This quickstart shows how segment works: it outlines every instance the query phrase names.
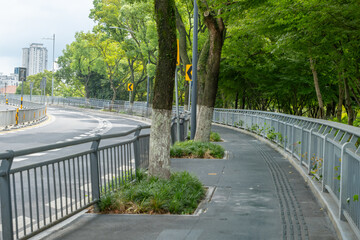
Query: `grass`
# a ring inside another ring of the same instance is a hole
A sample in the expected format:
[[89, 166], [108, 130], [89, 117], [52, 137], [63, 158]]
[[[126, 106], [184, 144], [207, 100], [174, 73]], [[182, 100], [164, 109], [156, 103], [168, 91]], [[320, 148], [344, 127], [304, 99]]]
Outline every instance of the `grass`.
[[148, 177], [146, 173], [140, 171], [137, 175], [139, 179], [135, 182], [126, 184], [118, 191], [106, 194], [101, 197], [99, 204], [100, 211], [103, 213], [121, 213], [144, 214], [192, 214], [196, 209], [199, 203], [205, 197], [205, 190], [199, 180], [187, 172], [176, 172], [172, 174], [169, 180], [161, 179], [154, 177]]
[[[219, 133], [213, 132], [211, 132], [210, 135], [210, 141], [213, 142], [221, 142], [222, 140]], [[190, 140], [191, 136], [191, 131], [188, 131], [187, 138], [187, 140]]]
[[211, 132], [210, 135], [210, 141], [213, 142], [220, 142], [222, 141], [220, 136], [219, 133], [213, 132]]
[[170, 152], [170, 156], [173, 157], [180, 158], [184, 157], [197, 158], [223, 158], [224, 156], [224, 149], [222, 146], [207, 142], [199, 142], [191, 140], [183, 142], [177, 142], [171, 147]]

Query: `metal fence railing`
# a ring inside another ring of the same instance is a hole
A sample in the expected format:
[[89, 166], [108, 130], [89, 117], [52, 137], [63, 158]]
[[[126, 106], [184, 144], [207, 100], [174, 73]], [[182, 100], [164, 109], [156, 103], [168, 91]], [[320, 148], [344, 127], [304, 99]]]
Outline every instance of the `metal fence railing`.
[[8, 105], [15, 106], [18, 108], [13, 110], [0, 111], [0, 128], [5, 128], [10, 126], [29, 123], [38, 121], [44, 119], [46, 116], [46, 106], [42, 104], [24, 101], [23, 104], [23, 109], [19, 109], [20, 105], [20, 100], [11, 97], [6, 99], [4, 96], [0, 96], [0, 104], [6, 104], [7, 99]]
[[[84, 139], [50, 145], [29, 149], [0, 153], [0, 188], [1, 218], [2, 240], [28, 238], [88, 207], [97, 202], [102, 194], [113, 190], [125, 182], [134, 180], [136, 176], [136, 169], [148, 167], [149, 133], [143, 133], [142, 130], [150, 128], [150, 126], [140, 126], [123, 133], [113, 134], [91, 137]], [[18, 157], [58, 149], [74, 148], [78, 150], [68, 150], [69, 154], [53, 159], [20, 167], [12, 168], [12, 162]], [[105, 140], [106, 144], [102, 144]]]
[[[135, 101], [131, 105], [129, 101], [115, 100], [113, 104], [111, 100], [101, 99], [86, 98], [74, 97], [55, 97], [35, 95], [24, 95], [23, 97], [24, 101], [45, 104], [51, 104], [67, 106], [72, 106], [84, 108], [100, 109], [102, 110], [116, 112], [124, 113], [132, 115], [137, 115], [141, 116], [150, 117], [151, 115], [151, 103], [148, 108], [146, 102], [141, 102]], [[11, 98], [15, 99], [20, 100], [21, 96], [12, 93]], [[180, 112], [184, 112], [184, 107], [180, 105], [179, 110]], [[175, 112], [175, 105], [173, 108]]]
[[[29, 149], [17, 151], [9, 151], [5, 153], [0, 153], [0, 202], [1, 206], [0, 217], [0, 239], [26, 239], [58, 223], [97, 202], [102, 194], [114, 190], [126, 181], [131, 181], [136, 178], [136, 169], [149, 167], [149, 143], [150, 135], [141, 132], [151, 126], [138, 127], [125, 133], [105, 135]], [[80, 145], [82, 150], [70, 151], [68, 155], [21, 167], [12, 168], [12, 163], [19, 157], [31, 154], [38, 154], [47, 151], [72, 148]], [[181, 114], [180, 119], [180, 138], [177, 137], [177, 131], [176, 117], [173, 118], [171, 128], [171, 136], [173, 144], [176, 140], [182, 141], [186, 139], [189, 126], [189, 114]], [[138, 111], [144, 112], [144, 105], [137, 104]], [[66, 104], [77, 104], [81, 103], [76, 100], [71, 100]], [[62, 100], [62, 105], [66, 102]]]
[[305, 167], [308, 173], [313, 175], [317, 180], [321, 182], [323, 190], [328, 192], [336, 202], [339, 209], [340, 220], [347, 220], [357, 236], [360, 240], [360, 204], [359, 200], [360, 190], [360, 128], [329, 121], [294, 116], [283, 114], [259, 111], [243, 110], [215, 109], [213, 116], [214, 122], [228, 125], [248, 130], [277, 143], [286, 151], [299, 161], [299, 164]]

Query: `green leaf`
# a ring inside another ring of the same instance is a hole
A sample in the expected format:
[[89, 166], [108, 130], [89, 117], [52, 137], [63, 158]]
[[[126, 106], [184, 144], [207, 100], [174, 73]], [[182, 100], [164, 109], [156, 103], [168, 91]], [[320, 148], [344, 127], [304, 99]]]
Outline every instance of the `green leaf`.
[[359, 201], [359, 195], [357, 194], [353, 196], [353, 201]]

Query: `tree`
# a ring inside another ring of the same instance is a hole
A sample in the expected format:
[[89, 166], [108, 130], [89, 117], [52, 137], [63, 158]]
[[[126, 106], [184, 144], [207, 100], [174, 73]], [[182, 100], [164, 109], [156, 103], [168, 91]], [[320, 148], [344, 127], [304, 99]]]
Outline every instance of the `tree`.
[[[94, 1], [94, 7], [91, 11], [90, 17], [99, 23], [98, 27], [103, 32], [107, 33], [111, 39], [119, 43], [124, 53], [123, 59], [127, 65], [128, 77], [124, 80], [128, 83], [133, 83], [134, 88], [129, 102], [133, 103], [138, 90], [145, 81], [149, 75], [147, 63], [156, 64], [156, 52], [157, 40], [155, 32], [155, 26], [153, 18], [153, 11], [148, 10], [153, 8], [152, 1], [141, 1], [119, 0], [111, 0], [107, 1]], [[143, 93], [139, 93], [140, 97]]]
[[150, 138], [149, 174], [152, 176], [158, 176], [162, 178], [170, 178], [170, 132], [172, 108], [174, 85], [174, 76], [176, 65], [176, 54], [177, 50], [176, 37], [175, 0], [155, 0], [155, 17], [157, 26], [158, 40], [158, 58], [155, 81], [152, 114], [152, 124]]
[[58, 62], [60, 68], [57, 74], [61, 78], [65, 79], [67, 84], [75, 86], [79, 86], [76, 88], [81, 92], [82, 92], [81, 86], [84, 86], [85, 93], [82, 93], [83, 97], [90, 98], [91, 96], [91, 90], [89, 87], [92, 76], [103, 70], [102, 67], [103, 67], [102, 60], [100, 54], [87, 38], [89, 38], [90, 33], [79, 32], [75, 34], [75, 41], [65, 47], [67, 48], [63, 50], [63, 55], [59, 57]]
[[198, 1], [200, 13], [203, 15], [205, 24], [206, 24], [208, 31], [208, 38], [202, 49], [199, 59], [198, 68], [199, 72], [198, 91], [198, 109], [199, 109], [196, 132], [194, 139], [198, 141], [209, 141], [210, 137], [213, 109], [214, 108], [217, 91], [220, 68], [221, 53], [225, 35], [225, 25], [221, 16], [217, 16], [222, 12], [219, 10], [215, 10], [208, 1]]

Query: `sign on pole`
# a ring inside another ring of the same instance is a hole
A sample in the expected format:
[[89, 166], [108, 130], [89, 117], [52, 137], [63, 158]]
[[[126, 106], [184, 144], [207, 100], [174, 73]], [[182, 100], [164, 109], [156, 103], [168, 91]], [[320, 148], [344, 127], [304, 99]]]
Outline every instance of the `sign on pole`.
[[185, 74], [186, 72], [185, 80], [188, 81], [192, 81], [192, 64], [188, 64], [186, 65], [186, 69]]
[[127, 90], [129, 91], [133, 91], [133, 83], [128, 83]]
[[26, 81], [26, 68], [20, 67], [19, 68], [19, 81], [24, 82]]
[[180, 65], [180, 61], [179, 48], [179, 39], [177, 39], [177, 61], [176, 66], [179, 66]]

